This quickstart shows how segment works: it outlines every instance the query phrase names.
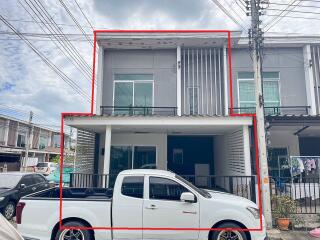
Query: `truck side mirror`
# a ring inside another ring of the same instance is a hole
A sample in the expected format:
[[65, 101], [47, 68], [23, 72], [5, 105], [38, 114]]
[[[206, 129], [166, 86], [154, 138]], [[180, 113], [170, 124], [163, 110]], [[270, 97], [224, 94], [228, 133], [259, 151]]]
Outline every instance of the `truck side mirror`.
[[20, 184], [20, 189], [25, 189], [26, 187], [26, 185], [24, 184]]
[[190, 203], [194, 203], [196, 202], [196, 198], [195, 198], [194, 194], [193, 194], [190, 192], [183, 192], [180, 197], [180, 200], [184, 202]]

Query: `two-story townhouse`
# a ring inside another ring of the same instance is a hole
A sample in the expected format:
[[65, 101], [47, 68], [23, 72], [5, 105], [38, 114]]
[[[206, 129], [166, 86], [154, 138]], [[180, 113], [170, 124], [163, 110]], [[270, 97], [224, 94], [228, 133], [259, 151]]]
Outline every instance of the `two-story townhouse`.
[[[81, 162], [86, 162], [91, 173], [117, 175], [121, 170], [133, 168], [155, 168], [171, 170], [188, 178], [200, 186], [207, 187], [214, 185], [223, 188], [232, 188], [233, 182], [223, 177], [217, 178], [213, 175], [226, 176], [242, 176], [241, 181], [244, 185], [252, 180], [244, 176], [253, 176], [251, 161], [250, 138], [252, 123], [252, 117], [232, 117], [228, 116], [229, 106], [227, 43], [228, 39], [226, 33], [127, 33], [97, 33], [97, 41], [99, 46], [96, 109], [96, 113], [93, 117], [77, 116], [65, 118], [65, 124], [78, 128], [78, 145], [86, 146], [89, 151], [82, 151], [76, 158]], [[232, 45], [237, 45], [241, 32], [233, 32]], [[246, 194], [250, 194], [251, 189], [246, 189]]]
[[[60, 132], [49, 128], [45, 126], [36, 124], [30, 124], [26, 121], [21, 120], [5, 115], [0, 115], [0, 168], [6, 167], [8, 171], [15, 171], [20, 170], [21, 165], [21, 161], [25, 156], [28, 133], [30, 130], [29, 141], [30, 146], [29, 149], [29, 158], [33, 158], [34, 162], [42, 162], [49, 161], [53, 157], [60, 154]], [[66, 149], [69, 149], [69, 136], [66, 134]]]
[[[283, 177], [301, 176], [318, 177], [320, 173], [320, 137], [319, 96], [319, 89], [320, 71], [319, 64], [320, 38], [309, 36], [293, 36], [291, 37], [266, 37], [264, 46], [263, 69], [263, 86], [267, 127], [267, 134], [269, 170], [269, 175], [276, 178]], [[247, 41], [241, 40], [233, 50], [233, 81], [234, 105], [237, 112], [253, 112], [255, 107], [254, 85], [252, 67], [252, 61], [248, 52]]]
[[[245, 176], [256, 175], [252, 123], [252, 118], [230, 116], [229, 67], [226, 34], [208, 33], [97, 33], [98, 53], [98, 66], [96, 112], [94, 116], [83, 116], [65, 117], [66, 125], [78, 128], [78, 144], [89, 151], [81, 151], [78, 160], [84, 163], [81, 171], [99, 174], [116, 174], [125, 169], [136, 168], [153, 168], [168, 169], [185, 176], [199, 186], [208, 187], [220, 187], [230, 191], [236, 186], [245, 185], [245, 191], [249, 193]], [[312, 155], [316, 153], [305, 152], [302, 146], [308, 134], [317, 135], [319, 106], [317, 102], [319, 79], [319, 48], [313, 44], [319, 43], [319, 38], [303, 37], [289, 37], [281, 38], [274, 37], [266, 39], [263, 65], [265, 107], [269, 138], [269, 159], [271, 167], [277, 162], [276, 171], [269, 169], [272, 176], [288, 162], [280, 163], [278, 157], [284, 155], [287, 160], [291, 156]], [[245, 113], [254, 111], [254, 85], [250, 53], [246, 39], [240, 39], [241, 32], [231, 32], [232, 62], [233, 104], [235, 112]], [[318, 138], [308, 139], [317, 145]], [[303, 123], [309, 120], [308, 130]], [[293, 119], [294, 125], [286, 120]]]

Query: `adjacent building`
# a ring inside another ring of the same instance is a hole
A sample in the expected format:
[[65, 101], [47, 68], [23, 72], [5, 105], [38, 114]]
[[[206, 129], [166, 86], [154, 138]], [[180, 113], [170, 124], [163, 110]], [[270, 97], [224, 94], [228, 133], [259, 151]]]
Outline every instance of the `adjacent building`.
[[[9, 171], [15, 171], [20, 170], [22, 158], [25, 157], [28, 133], [30, 131], [29, 145], [30, 143], [29, 152], [29, 156], [28, 160], [30, 161], [29, 165], [35, 164], [38, 162], [47, 162], [55, 156], [60, 154], [60, 132], [44, 126], [35, 124], [30, 124], [26, 121], [24, 121], [4, 115], [0, 115], [0, 168], [5, 168]], [[69, 137], [67, 134], [66, 139], [67, 150], [69, 147]]]

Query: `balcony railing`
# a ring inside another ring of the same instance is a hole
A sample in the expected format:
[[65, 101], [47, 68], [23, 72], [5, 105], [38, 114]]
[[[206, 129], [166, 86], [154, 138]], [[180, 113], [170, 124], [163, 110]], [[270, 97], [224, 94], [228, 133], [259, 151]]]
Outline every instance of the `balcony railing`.
[[154, 115], [175, 116], [177, 115], [177, 107], [155, 107], [143, 106], [145, 107], [139, 106], [102, 106], [100, 107], [101, 111], [101, 115], [122, 115], [133, 116], [140, 115], [145, 116]]
[[[308, 115], [309, 113], [310, 106], [275, 106], [269, 107], [271, 106], [266, 106], [267, 107], [264, 107], [266, 116], [271, 115], [284, 115], [288, 114], [297, 115]], [[237, 108], [233, 108], [233, 112], [236, 113], [254, 113], [256, 109], [255, 107], [235, 107]]]

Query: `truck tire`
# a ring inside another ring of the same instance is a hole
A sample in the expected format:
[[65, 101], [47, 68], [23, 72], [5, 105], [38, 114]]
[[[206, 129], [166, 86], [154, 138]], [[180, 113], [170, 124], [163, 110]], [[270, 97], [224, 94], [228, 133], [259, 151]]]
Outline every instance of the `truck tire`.
[[[246, 233], [243, 231], [229, 230], [224, 230], [220, 231], [212, 231], [210, 235], [211, 235], [211, 238], [208, 240], [248, 240]], [[237, 229], [241, 228], [241, 227], [234, 223], [230, 223], [232, 222], [228, 223], [225, 223], [221, 224], [217, 227], [215, 228], [237, 228]]]
[[3, 215], [7, 220], [11, 220], [15, 215], [16, 206], [15, 202], [11, 201], [9, 201], [5, 206], [3, 209]]
[[[75, 229], [69, 230], [71, 229], [65, 229], [63, 230], [58, 230], [54, 239], [57, 240], [67, 240], [71, 239], [76, 240], [94, 240], [91, 231], [87, 230]], [[78, 227], [80, 228], [87, 227], [87, 226], [80, 222], [76, 221], [71, 221], [64, 224], [63, 223], [63, 227]]]

